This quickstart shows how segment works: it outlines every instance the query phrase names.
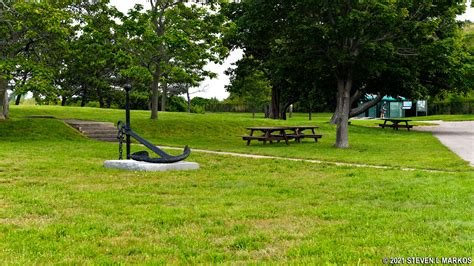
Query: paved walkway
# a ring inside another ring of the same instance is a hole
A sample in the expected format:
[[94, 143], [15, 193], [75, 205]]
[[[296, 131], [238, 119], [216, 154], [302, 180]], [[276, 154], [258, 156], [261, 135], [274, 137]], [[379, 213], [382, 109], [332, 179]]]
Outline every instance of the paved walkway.
[[443, 144], [460, 157], [470, 163], [470, 165], [474, 167], [474, 121], [445, 122], [443, 121], [426, 121], [426, 122], [439, 124], [439, 126], [420, 126], [412, 128], [418, 131], [425, 131], [432, 132], [434, 136], [438, 138], [441, 142]]

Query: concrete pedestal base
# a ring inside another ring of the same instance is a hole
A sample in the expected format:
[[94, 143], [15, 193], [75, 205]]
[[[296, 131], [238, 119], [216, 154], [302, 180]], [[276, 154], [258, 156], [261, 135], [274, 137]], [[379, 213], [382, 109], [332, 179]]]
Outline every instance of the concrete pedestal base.
[[199, 164], [194, 162], [188, 162], [182, 161], [174, 163], [151, 163], [132, 160], [108, 160], [104, 162], [104, 167], [107, 168], [121, 169], [125, 170], [140, 171], [159, 171], [180, 170], [190, 170], [199, 169]]

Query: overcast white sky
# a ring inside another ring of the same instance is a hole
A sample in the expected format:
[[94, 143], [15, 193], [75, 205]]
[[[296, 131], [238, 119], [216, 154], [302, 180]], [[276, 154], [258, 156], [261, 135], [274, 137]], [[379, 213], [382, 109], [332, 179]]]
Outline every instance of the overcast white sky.
[[470, 0], [467, 2], [467, 6], [466, 11], [463, 15], [459, 16], [458, 17], [459, 20], [469, 20], [473, 22], [474, 22], [474, 8], [471, 8], [471, 0]]
[[[240, 59], [242, 55], [242, 51], [233, 51], [227, 59], [222, 65], [218, 65], [211, 63], [206, 68], [218, 74], [217, 78], [211, 80], [207, 79], [203, 81], [200, 87], [203, 88], [207, 88], [205, 92], [201, 92], [193, 94], [192, 96], [198, 96], [202, 97], [207, 98], [215, 97], [221, 100], [227, 98], [229, 94], [225, 90], [225, 85], [229, 84], [229, 78], [223, 72], [230, 67], [232, 63]], [[147, 9], [149, 5], [149, 1], [145, 0], [110, 0], [110, 4], [117, 7], [117, 9], [126, 14], [129, 9], [131, 9], [136, 4], [141, 4]], [[470, 8], [471, 1], [467, 2], [468, 7], [464, 15], [458, 17], [459, 20], [469, 20], [474, 22], [474, 8]], [[198, 90], [199, 89], [195, 89], [190, 92]]]

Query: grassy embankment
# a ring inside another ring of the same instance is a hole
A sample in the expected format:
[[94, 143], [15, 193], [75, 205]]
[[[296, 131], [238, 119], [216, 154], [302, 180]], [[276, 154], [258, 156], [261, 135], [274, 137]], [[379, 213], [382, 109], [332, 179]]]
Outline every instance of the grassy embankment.
[[[403, 167], [446, 170], [469, 170], [469, 166], [429, 133], [387, 129], [378, 128], [379, 121], [354, 121], [350, 127], [349, 135], [351, 148], [344, 150], [334, 148], [335, 138], [335, 127], [327, 122], [331, 114], [316, 114], [314, 120], [308, 121], [306, 115], [298, 114], [288, 121], [277, 121], [260, 118], [254, 119], [248, 114], [214, 114], [160, 113], [158, 121], [150, 121], [148, 111], [132, 111], [132, 127], [136, 132], [157, 145], [183, 146], [188, 145], [192, 148], [198, 148], [214, 150], [289, 157], [296, 158], [316, 159], [331, 162], [343, 162]], [[317, 125], [321, 127], [319, 132], [325, 136], [316, 144], [310, 140], [306, 140], [302, 143], [288, 146], [283, 143], [275, 143], [270, 145], [254, 142], [248, 147], [240, 136], [248, 134], [247, 126], [272, 126], [274, 125]], [[120, 119], [124, 120], [124, 110], [107, 110], [91, 108], [33, 107], [28, 106], [24, 107], [13, 107], [13, 119], [18, 119], [27, 115], [53, 115], [60, 118], [71, 118], [115, 122]]]
[[[50, 113], [59, 116], [114, 121], [123, 116], [121, 111], [86, 109], [36, 108], [32, 109], [12, 108], [13, 119], [0, 124], [0, 261], [13, 264], [88, 263], [148, 263], [271, 262], [361, 264], [380, 264], [383, 257], [467, 257], [473, 254], [473, 172], [440, 173], [343, 167], [279, 160], [261, 160], [195, 153], [189, 159], [201, 163], [201, 169], [196, 171], [156, 173], [126, 172], [102, 168], [103, 160], [117, 157], [116, 144], [87, 140], [59, 121], [47, 119], [21, 119], [23, 115]], [[194, 146], [282, 155], [294, 148], [300, 156], [328, 152], [338, 153], [342, 160], [350, 161], [354, 152], [363, 153], [358, 146], [364, 144], [363, 136], [383, 146], [382, 138], [409, 141], [414, 138], [423, 143], [408, 143], [423, 149], [423, 154], [439, 154], [453, 160], [451, 170], [465, 170], [465, 165], [443, 148], [428, 134], [351, 126], [352, 150], [330, 151], [332, 128], [318, 120], [313, 123], [322, 125], [323, 141], [317, 144], [307, 141], [300, 145], [254, 145], [246, 148], [238, 136], [247, 125], [300, 123], [304, 120], [280, 122], [249, 119], [239, 114], [208, 114], [204, 115], [162, 114], [158, 123], [147, 121], [148, 113], [133, 112], [133, 120], [136, 131], [160, 144], [181, 145], [187, 142]], [[414, 157], [415, 165], [437, 168], [433, 161]], [[405, 160], [400, 153], [392, 160], [402, 167]], [[377, 163], [371, 156], [373, 146], [367, 146], [364, 155]], [[167, 131], [172, 129], [185, 136], [183, 140]], [[390, 160], [381, 158], [382, 163]]]
[[465, 36], [464, 34], [465, 40], [465, 42], [467, 46], [471, 48], [474, 47], [474, 23], [470, 23], [466, 25], [465, 24], [464, 30]]

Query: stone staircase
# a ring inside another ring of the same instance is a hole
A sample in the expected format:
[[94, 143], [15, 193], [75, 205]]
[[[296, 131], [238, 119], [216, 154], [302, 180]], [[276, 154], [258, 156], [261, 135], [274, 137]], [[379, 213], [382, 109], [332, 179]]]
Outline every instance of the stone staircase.
[[107, 122], [84, 121], [82, 120], [62, 120], [66, 123], [80, 132], [87, 137], [101, 141], [118, 142], [117, 137], [117, 128], [113, 123]]

